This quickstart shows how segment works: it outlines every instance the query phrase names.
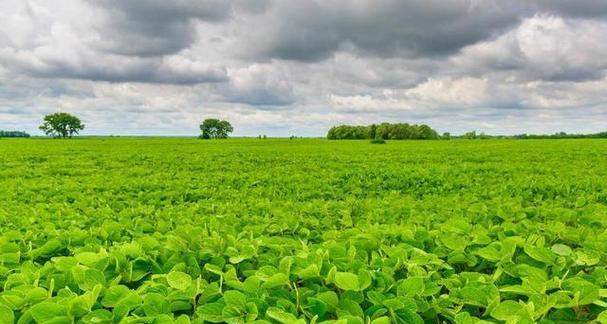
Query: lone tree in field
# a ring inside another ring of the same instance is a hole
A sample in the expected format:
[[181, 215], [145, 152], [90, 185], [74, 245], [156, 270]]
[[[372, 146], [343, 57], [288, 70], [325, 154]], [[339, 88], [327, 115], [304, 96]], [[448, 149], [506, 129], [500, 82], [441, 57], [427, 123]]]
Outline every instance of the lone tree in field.
[[71, 138], [74, 134], [78, 134], [85, 127], [79, 118], [70, 114], [66, 113], [55, 113], [53, 114], [47, 115], [44, 117], [43, 124], [39, 128], [46, 134], [53, 137], [60, 138]]
[[200, 137], [204, 139], [219, 138], [224, 139], [222, 138], [227, 138], [229, 133], [233, 132], [233, 127], [228, 121], [216, 119], [205, 119], [200, 126], [201, 131], [202, 133]]

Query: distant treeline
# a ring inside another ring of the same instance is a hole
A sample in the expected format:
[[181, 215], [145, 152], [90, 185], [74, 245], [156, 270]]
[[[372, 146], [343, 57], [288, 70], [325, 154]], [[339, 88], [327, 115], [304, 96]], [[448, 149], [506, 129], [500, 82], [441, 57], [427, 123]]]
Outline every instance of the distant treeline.
[[460, 136], [453, 136], [450, 138], [459, 139], [572, 139], [595, 138], [607, 138], [607, 132], [603, 132], [590, 134], [568, 134], [564, 132], [560, 132], [553, 134], [530, 134], [508, 135], [490, 135], [483, 133], [477, 133], [473, 131]]
[[22, 131], [6, 131], [0, 130], [0, 137], [29, 137], [31, 136], [27, 133]]
[[570, 139], [583, 138], [607, 138], [607, 132], [603, 132], [591, 134], [568, 134], [564, 132], [560, 132], [555, 134], [547, 135], [543, 135], [523, 134], [514, 136], [515, 138], [526, 139], [565, 139], [572, 138]]
[[508, 135], [491, 135], [474, 131], [468, 132], [461, 135], [452, 135], [447, 132], [440, 135], [433, 129], [427, 125], [423, 124], [419, 125], [403, 123], [382, 123], [365, 126], [363, 125], [346, 125], [334, 126], [328, 131], [327, 138], [331, 140], [359, 139], [384, 140], [395, 140], [416, 139], [420, 140], [429, 139], [442, 139], [446, 140], [453, 139], [572, 139], [595, 138], [607, 138], [607, 131], [598, 133], [588, 134], [568, 134], [564, 132], [560, 132], [553, 134], [530, 134]]
[[439, 139], [440, 137], [436, 131], [427, 125], [423, 124], [421, 125], [402, 123], [382, 123], [378, 125], [374, 124], [366, 126], [360, 126], [344, 125], [332, 127], [327, 134], [327, 138], [335, 140], [354, 139], [376, 139], [393, 140], [416, 139], [420, 140], [427, 139]]

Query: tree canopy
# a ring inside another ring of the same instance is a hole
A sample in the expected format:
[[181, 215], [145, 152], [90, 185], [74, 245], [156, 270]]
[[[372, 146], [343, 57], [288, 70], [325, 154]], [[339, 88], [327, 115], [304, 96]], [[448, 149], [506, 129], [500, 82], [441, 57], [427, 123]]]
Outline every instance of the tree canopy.
[[419, 125], [403, 123], [383, 123], [378, 125], [374, 124], [367, 126], [361, 126], [343, 125], [332, 127], [327, 134], [327, 139], [382, 139], [386, 140], [393, 139], [437, 139], [440, 137], [436, 131], [425, 124]]
[[74, 135], [79, 133], [79, 131], [83, 130], [85, 126], [78, 117], [64, 112], [60, 112], [44, 116], [43, 124], [39, 127], [46, 135], [58, 138], [70, 138]]
[[205, 119], [200, 126], [201, 134], [200, 138], [206, 139], [217, 138], [227, 138], [229, 133], [233, 133], [233, 127], [228, 121], [216, 119], [210, 118], [212, 119]]

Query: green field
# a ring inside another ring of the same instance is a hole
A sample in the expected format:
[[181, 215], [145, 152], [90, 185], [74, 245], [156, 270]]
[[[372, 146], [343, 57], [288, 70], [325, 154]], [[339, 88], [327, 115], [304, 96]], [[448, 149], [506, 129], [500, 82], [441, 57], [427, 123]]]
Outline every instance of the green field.
[[72, 140], [0, 139], [0, 323], [244, 323], [467, 323], [496, 322], [523, 323], [584, 323], [594, 321], [607, 322], [607, 140], [518, 140], [390, 141], [385, 145], [373, 145], [366, 141], [232, 139], [212, 141], [172, 138], [84, 138]]

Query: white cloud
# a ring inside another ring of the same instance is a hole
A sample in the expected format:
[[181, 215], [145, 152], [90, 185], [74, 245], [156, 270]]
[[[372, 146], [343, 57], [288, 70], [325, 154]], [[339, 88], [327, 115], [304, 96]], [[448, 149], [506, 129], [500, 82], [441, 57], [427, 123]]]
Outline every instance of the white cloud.
[[467, 70], [474, 70], [486, 73], [495, 70], [504, 70], [519, 79], [536, 80], [581, 80], [601, 78], [607, 68], [607, 22], [565, 19], [561, 17], [547, 16], [536, 16], [525, 20], [515, 29], [493, 40], [480, 43], [465, 48], [461, 54], [451, 61]]
[[488, 91], [488, 81], [485, 79], [465, 77], [466, 78], [454, 79], [450, 78], [442, 79], [431, 79], [411, 89], [404, 92], [406, 96], [413, 99], [424, 102], [428, 102], [435, 105], [460, 106], [470, 106], [483, 104], [490, 99]]

